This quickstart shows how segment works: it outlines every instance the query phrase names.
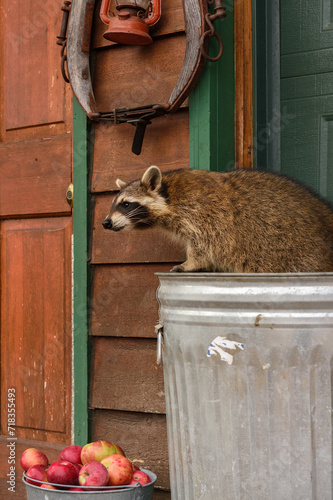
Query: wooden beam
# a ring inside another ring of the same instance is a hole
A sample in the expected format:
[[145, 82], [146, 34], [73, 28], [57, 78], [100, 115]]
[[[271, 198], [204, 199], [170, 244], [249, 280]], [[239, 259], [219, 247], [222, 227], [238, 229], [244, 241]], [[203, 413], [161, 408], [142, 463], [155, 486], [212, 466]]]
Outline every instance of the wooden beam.
[[235, 95], [235, 167], [238, 168], [244, 167], [253, 168], [253, 75], [252, 52], [252, 0], [235, 0], [234, 5], [235, 57], [235, 80], [236, 84]]

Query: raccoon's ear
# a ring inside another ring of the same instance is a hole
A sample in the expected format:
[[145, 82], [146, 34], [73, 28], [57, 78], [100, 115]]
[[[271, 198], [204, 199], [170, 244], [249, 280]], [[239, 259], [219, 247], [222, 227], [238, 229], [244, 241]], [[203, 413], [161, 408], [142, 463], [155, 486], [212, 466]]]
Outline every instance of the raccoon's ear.
[[116, 184], [120, 190], [126, 187], [127, 185], [127, 183], [123, 181], [122, 181], [119, 179], [117, 179], [116, 182]]
[[160, 169], [156, 166], [150, 166], [143, 175], [142, 179], [141, 180], [141, 184], [147, 188], [148, 189], [155, 190], [160, 188], [162, 183], [162, 175]]

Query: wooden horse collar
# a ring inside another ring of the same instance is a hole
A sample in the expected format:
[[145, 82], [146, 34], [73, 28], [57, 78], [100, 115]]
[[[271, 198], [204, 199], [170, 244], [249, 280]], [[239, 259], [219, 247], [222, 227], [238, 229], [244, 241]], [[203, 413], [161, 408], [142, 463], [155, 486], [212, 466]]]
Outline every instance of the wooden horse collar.
[[[140, 154], [145, 130], [151, 119], [169, 113], [177, 111], [193, 89], [198, 81], [203, 69], [206, 59], [214, 61], [220, 58], [223, 50], [222, 41], [215, 31], [213, 25], [214, 20], [225, 17], [226, 13], [221, 0], [215, 0], [214, 15], [209, 13], [209, 5], [213, 4], [214, 0], [183, 0], [186, 28], [186, 46], [184, 62], [177, 82], [171, 94], [167, 103], [159, 103], [133, 108], [126, 108], [116, 109], [106, 112], [98, 112], [92, 85], [89, 61], [90, 41], [95, 0], [65, 0], [62, 9], [64, 13], [61, 33], [57, 43], [62, 46], [62, 70], [65, 81], [70, 82], [74, 95], [89, 118], [96, 121], [112, 121], [117, 124], [126, 122], [136, 124], [136, 130], [132, 150], [136, 154]], [[207, 55], [209, 40], [212, 36], [217, 37], [220, 48], [217, 58], [212, 58]], [[68, 77], [65, 71], [67, 64]]]

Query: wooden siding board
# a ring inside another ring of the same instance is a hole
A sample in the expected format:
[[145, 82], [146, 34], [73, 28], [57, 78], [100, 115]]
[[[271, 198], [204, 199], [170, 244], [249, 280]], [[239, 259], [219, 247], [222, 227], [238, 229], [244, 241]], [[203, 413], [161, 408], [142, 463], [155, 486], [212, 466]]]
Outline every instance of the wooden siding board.
[[92, 275], [91, 334], [97, 336], [155, 338], [154, 326], [158, 321], [158, 303], [156, 297], [156, 292], [159, 282], [154, 273], [159, 272], [169, 272], [171, 264], [157, 264], [133, 265], [106, 265], [94, 266]]
[[177, 113], [154, 119], [151, 124], [147, 127], [143, 144], [142, 153], [138, 156], [133, 155], [131, 148], [134, 135], [134, 127], [129, 124], [116, 125], [108, 123], [100, 123], [95, 126], [95, 144], [91, 188], [93, 192], [113, 191], [117, 188], [115, 182], [118, 177], [127, 182], [141, 177], [146, 168], [151, 165], [158, 165], [162, 171], [184, 168], [188, 168], [189, 159], [188, 128], [188, 109], [183, 109]]
[[93, 353], [92, 360], [93, 364], [92, 381], [91, 385], [92, 391], [90, 406], [94, 408], [150, 413], [165, 413], [165, 404], [163, 368], [156, 364], [156, 339], [129, 339], [100, 337], [92, 339], [93, 347]]
[[174, 87], [177, 82], [183, 63], [185, 53], [186, 37], [180, 33], [180, 35], [162, 38], [147, 46], [114, 45], [109, 49], [95, 52], [95, 69], [93, 83], [96, 101], [99, 111], [111, 111], [116, 108], [129, 108], [153, 104], [163, 104], [167, 103]]
[[171, 500], [171, 495], [170, 491], [167, 491], [159, 490], [155, 488], [154, 493], [154, 500]]
[[128, 458], [136, 463], [141, 467], [151, 470], [157, 475], [158, 479], [156, 485], [161, 488], [169, 489], [169, 474], [167, 444], [166, 421], [165, 415], [117, 411], [99, 410], [92, 410], [92, 421], [91, 436], [92, 440], [105, 439], [118, 444], [123, 448]]
[[102, 222], [106, 217], [110, 210], [114, 195], [97, 195], [94, 214], [94, 226], [92, 238], [92, 264], [101, 264], [112, 263], [116, 264], [125, 263], [139, 263], [168, 262], [173, 263], [181, 260], [182, 253], [181, 250], [169, 242], [166, 237], [159, 231], [151, 228], [147, 231], [115, 232], [103, 229]]
[[[157, 118], [147, 127], [141, 155], [137, 157], [131, 151], [135, 127], [126, 123], [119, 125], [98, 123], [93, 126], [94, 153], [90, 188], [93, 210], [90, 230], [92, 275], [90, 311], [91, 344], [92, 348], [90, 390], [91, 440], [106, 439], [120, 444], [130, 459], [139, 460], [138, 464], [155, 472], [158, 476], [156, 500], [170, 500], [169, 483], [163, 369], [156, 365], [156, 340], [154, 327], [158, 320], [158, 304], [156, 298], [158, 280], [154, 274], [158, 271], [169, 271], [173, 265], [183, 259], [184, 252], [156, 230], [127, 233], [114, 233], [103, 228], [102, 223], [108, 213], [117, 190], [115, 182], [117, 178], [128, 181], [140, 178], [147, 167], [156, 164], [164, 171], [189, 167], [189, 132], [188, 109], [184, 106], [177, 114]], [[99, 110], [106, 111], [121, 107], [128, 107], [167, 102], [176, 83], [182, 67], [186, 44], [183, 7], [181, 0], [166, 0], [161, 3], [165, 15], [151, 33], [156, 39], [150, 47], [122, 47], [105, 41], [102, 35], [106, 28], [98, 19], [100, 6], [96, 7], [93, 36], [94, 58], [94, 90]]]

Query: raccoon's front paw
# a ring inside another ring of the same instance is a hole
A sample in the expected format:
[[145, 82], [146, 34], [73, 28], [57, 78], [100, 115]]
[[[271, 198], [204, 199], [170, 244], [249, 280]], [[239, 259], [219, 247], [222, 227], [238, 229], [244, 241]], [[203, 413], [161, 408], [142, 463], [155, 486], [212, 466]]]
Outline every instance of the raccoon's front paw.
[[172, 272], [176, 273], [185, 272], [185, 270], [183, 266], [181, 265], [177, 265], [173, 267], [170, 271], [171, 272]]
[[206, 270], [199, 268], [193, 268], [185, 264], [178, 265], [173, 267], [170, 271], [170, 272], [185, 273], [183, 272], [194, 273], [203, 272]]

